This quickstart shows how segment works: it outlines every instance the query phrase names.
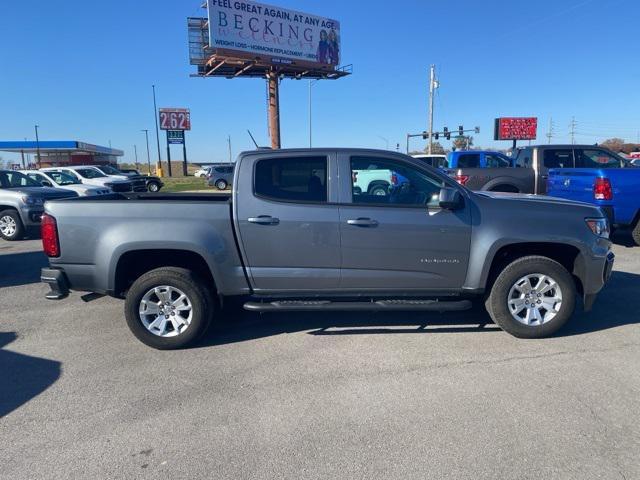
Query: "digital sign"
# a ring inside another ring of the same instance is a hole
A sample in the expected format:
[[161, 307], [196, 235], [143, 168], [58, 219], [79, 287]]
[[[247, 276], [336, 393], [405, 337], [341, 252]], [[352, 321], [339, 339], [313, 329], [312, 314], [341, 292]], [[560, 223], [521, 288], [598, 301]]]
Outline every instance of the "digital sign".
[[537, 117], [501, 117], [495, 119], [494, 140], [535, 140], [537, 137]]
[[178, 108], [159, 108], [160, 129], [165, 130], [191, 130], [190, 113], [190, 109]]

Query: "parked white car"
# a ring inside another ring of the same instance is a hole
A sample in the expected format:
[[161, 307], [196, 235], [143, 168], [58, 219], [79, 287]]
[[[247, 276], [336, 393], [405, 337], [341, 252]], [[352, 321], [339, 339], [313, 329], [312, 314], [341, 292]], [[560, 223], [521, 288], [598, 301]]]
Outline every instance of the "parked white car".
[[448, 163], [447, 155], [441, 154], [412, 154], [411, 156], [416, 159], [429, 165], [436, 168], [448, 168], [449, 164]]
[[352, 172], [353, 178], [353, 186], [355, 194], [365, 194], [377, 196], [384, 196], [388, 194], [391, 186], [394, 185], [393, 172], [387, 169], [379, 169], [372, 165], [369, 169], [363, 170], [355, 170]]
[[194, 173], [194, 176], [197, 177], [202, 178], [206, 177], [207, 174], [211, 166], [202, 166], [199, 170]]
[[21, 170], [22, 173], [43, 186], [62, 189], [75, 191], [80, 196], [91, 196], [102, 195], [111, 193], [111, 189], [104, 187], [95, 187], [87, 185], [83, 185], [77, 178], [66, 173], [60, 172], [49, 172], [34, 170]]
[[133, 185], [131, 181], [121, 180], [107, 176], [92, 166], [66, 166], [64, 167], [53, 167], [41, 169], [40, 171], [47, 172], [59, 172], [68, 174], [85, 184], [100, 187], [105, 187], [110, 188], [113, 192], [124, 193], [133, 191]]

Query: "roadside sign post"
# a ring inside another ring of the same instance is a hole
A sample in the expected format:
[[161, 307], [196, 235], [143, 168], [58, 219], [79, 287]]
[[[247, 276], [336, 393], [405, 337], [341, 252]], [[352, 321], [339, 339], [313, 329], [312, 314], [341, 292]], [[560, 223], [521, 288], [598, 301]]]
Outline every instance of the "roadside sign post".
[[170, 146], [172, 144], [183, 144], [183, 174], [187, 177], [187, 160], [185, 140], [185, 131], [190, 130], [191, 128], [190, 110], [185, 108], [159, 108], [160, 129], [165, 130], [167, 138], [168, 172], [169, 176], [172, 177], [172, 172]]

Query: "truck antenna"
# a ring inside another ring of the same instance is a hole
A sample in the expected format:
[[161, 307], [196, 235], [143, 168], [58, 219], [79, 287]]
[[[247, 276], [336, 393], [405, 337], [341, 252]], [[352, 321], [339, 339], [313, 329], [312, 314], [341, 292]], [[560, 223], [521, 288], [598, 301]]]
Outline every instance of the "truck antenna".
[[256, 148], [256, 149], [260, 149], [260, 148], [255, 139], [250, 131], [251, 130], [247, 130], [248, 133]]

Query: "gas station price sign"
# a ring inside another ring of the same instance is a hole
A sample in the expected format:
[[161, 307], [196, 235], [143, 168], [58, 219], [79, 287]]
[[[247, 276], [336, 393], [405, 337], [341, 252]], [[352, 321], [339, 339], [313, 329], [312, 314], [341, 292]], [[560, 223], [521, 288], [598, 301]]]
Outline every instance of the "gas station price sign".
[[160, 129], [165, 130], [179, 130], [183, 131], [187, 130], [191, 130], [190, 110], [182, 108], [160, 108], [159, 111]]

